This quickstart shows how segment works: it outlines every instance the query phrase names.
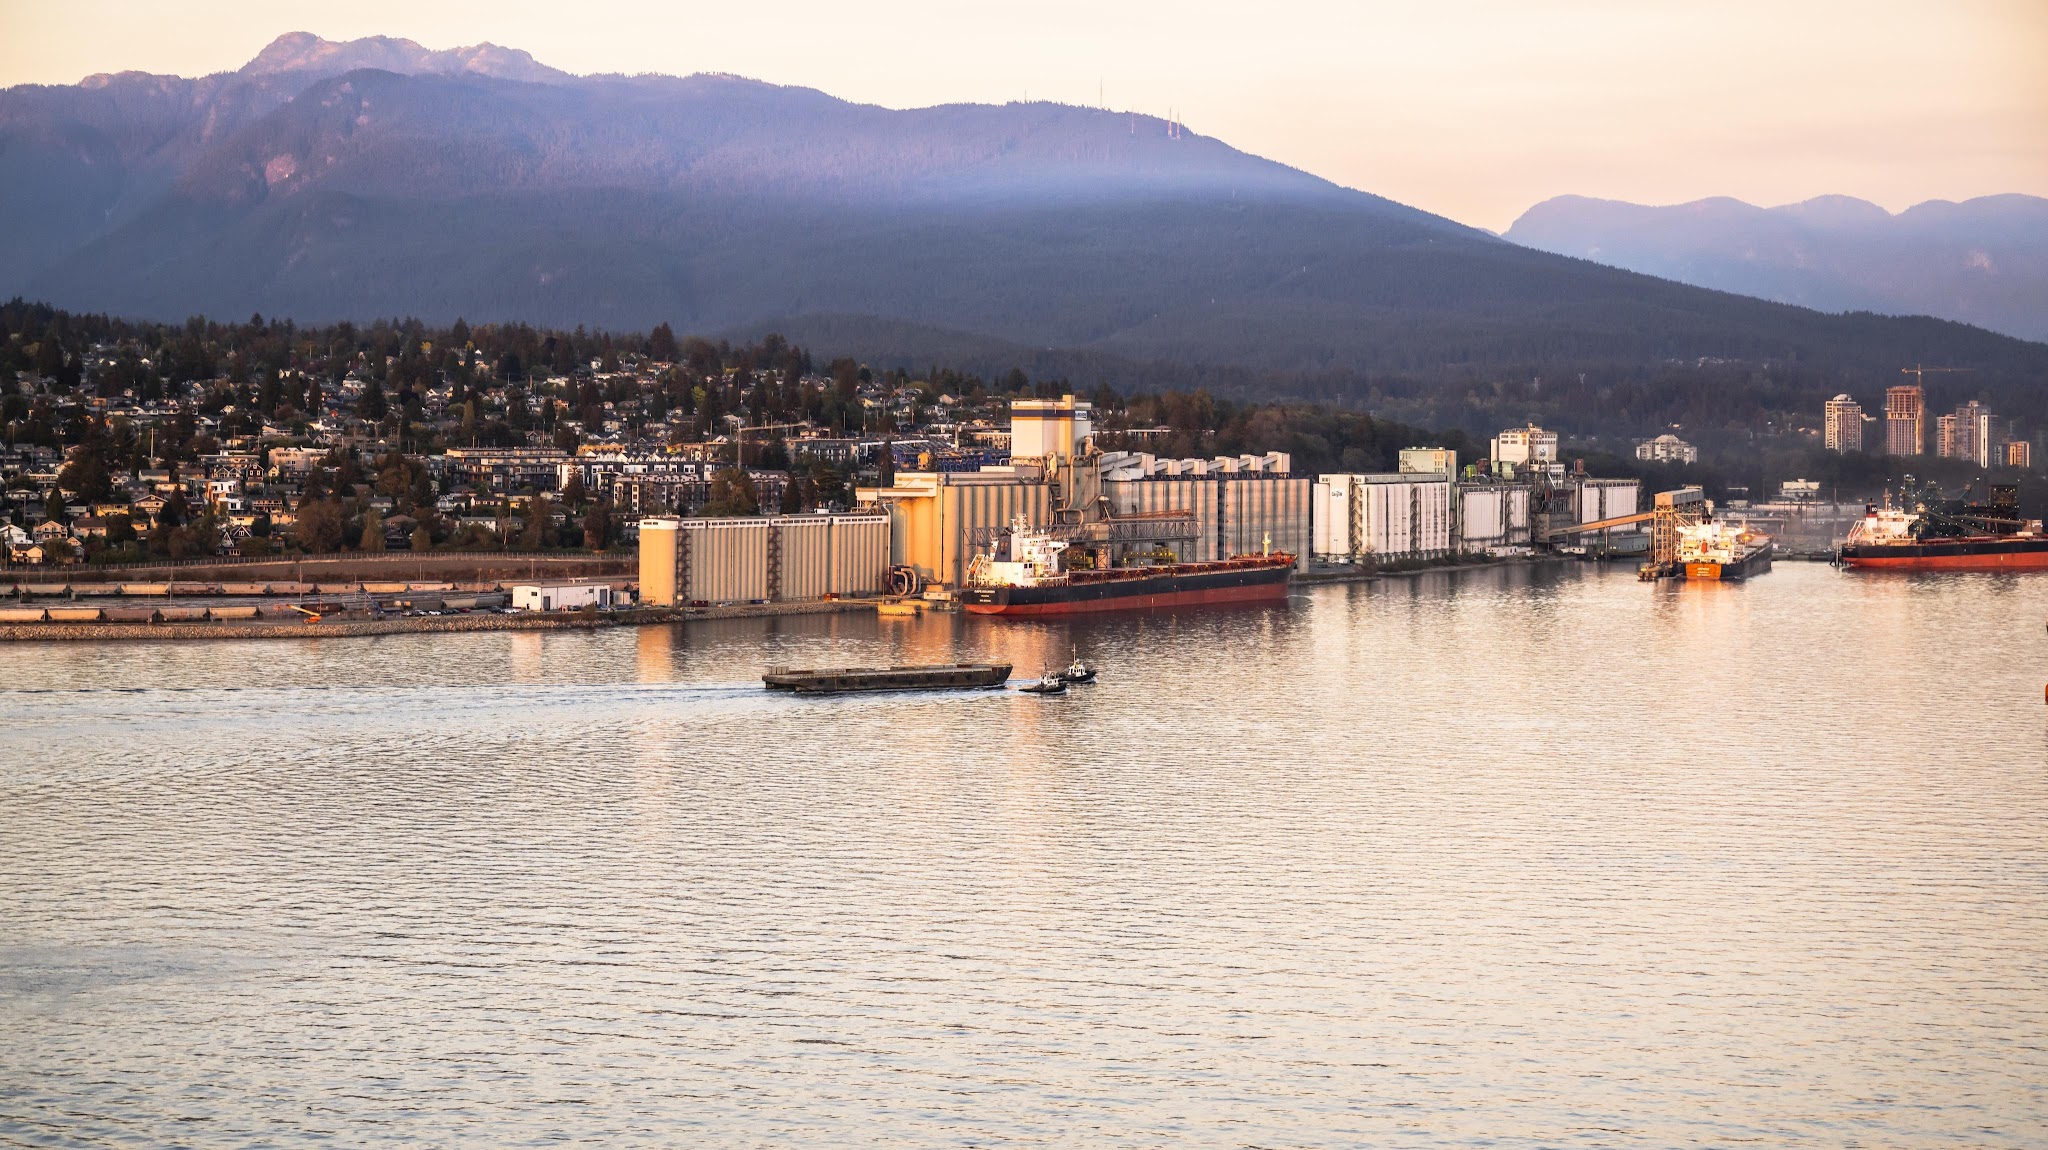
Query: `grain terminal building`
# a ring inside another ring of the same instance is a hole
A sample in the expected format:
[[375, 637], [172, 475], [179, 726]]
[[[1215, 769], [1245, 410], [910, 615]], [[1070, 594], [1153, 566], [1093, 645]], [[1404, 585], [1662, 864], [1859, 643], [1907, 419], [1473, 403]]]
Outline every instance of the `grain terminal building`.
[[[1101, 452], [1094, 444], [1091, 405], [1070, 396], [1013, 403], [1010, 462], [967, 470], [904, 470], [888, 486], [858, 488], [859, 513], [727, 519], [657, 516], [641, 520], [641, 598], [650, 605], [779, 601], [876, 594], [919, 586], [961, 587], [971, 563], [1018, 521], [1120, 562], [1172, 559], [1202, 563], [1270, 549], [1294, 554], [1300, 563], [1357, 564], [1440, 559], [1462, 554], [1515, 554], [1570, 538], [1567, 528], [1635, 513], [1641, 495], [1637, 482], [1569, 475], [1555, 457], [1556, 434], [1532, 426], [1503, 432], [1521, 458], [1505, 466], [1459, 468], [1456, 453], [1444, 448], [1405, 448], [1395, 473], [1296, 476], [1286, 453], [1177, 460], [1134, 451]], [[1631, 543], [1612, 530], [1589, 542], [1601, 553], [1627, 552]]]
[[879, 594], [887, 587], [890, 547], [888, 518], [877, 513], [713, 519], [654, 517], [639, 521], [640, 599], [650, 606], [788, 601]]
[[1182, 561], [1206, 561], [1270, 548], [1307, 557], [1311, 480], [1292, 474], [1286, 454], [1175, 460], [1128, 452], [1102, 453], [1093, 446], [1092, 405], [1068, 395], [1055, 400], [1020, 400], [1012, 404], [1011, 463], [972, 471], [897, 472], [893, 486], [858, 489], [858, 501], [884, 511], [891, 525], [892, 562], [913, 569], [925, 582], [959, 587], [975, 554], [985, 552], [1014, 519], [1132, 552], [1166, 550]]
[[[1487, 469], [1471, 468], [1461, 480], [1455, 452], [1439, 448], [1402, 449], [1397, 473], [1324, 474], [1315, 481], [1311, 553], [1317, 562], [1338, 564], [1437, 559], [1459, 554], [1496, 554], [1548, 541], [1553, 530], [1635, 514], [1641, 497], [1639, 481], [1566, 475], [1555, 459], [1556, 434], [1533, 427], [1503, 431], [1521, 457]], [[1612, 534], [1600, 541], [1603, 549], [1621, 542]], [[1501, 479], [1502, 473], [1528, 480]]]

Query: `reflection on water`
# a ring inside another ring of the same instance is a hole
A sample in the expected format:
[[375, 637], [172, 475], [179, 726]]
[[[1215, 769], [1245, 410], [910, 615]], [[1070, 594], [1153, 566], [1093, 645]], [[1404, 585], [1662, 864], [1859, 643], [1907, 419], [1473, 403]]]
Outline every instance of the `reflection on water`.
[[[1584, 1145], [2033, 1145], [2048, 1121], [2042, 945], [2048, 924], [2045, 578], [1868, 579], [1790, 563], [1749, 586], [1641, 586], [1628, 572], [1519, 568], [1307, 590], [1289, 606], [1055, 623], [830, 615], [599, 633], [493, 633], [333, 641], [0, 648], [0, 1142], [242, 1145], [328, 1137], [348, 1145], [589, 1139], [613, 1145], [765, 1142]], [[801, 699], [759, 690], [762, 667], [1003, 659], [1027, 677], [1078, 652], [1105, 668], [1101, 683], [1046, 700], [1005, 692]]]

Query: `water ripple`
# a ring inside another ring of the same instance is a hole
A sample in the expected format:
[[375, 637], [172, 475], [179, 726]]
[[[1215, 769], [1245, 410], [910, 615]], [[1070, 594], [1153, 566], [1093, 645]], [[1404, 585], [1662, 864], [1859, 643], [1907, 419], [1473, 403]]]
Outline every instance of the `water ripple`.
[[[5, 646], [0, 658], [0, 1145], [693, 1143], [1557, 1146], [2031, 1146], [2048, 1123], [2048, 729], [2040, 703], [2048, 579], [1864, 579], [1790, 563], [1747, 587], [1653, 587], [1583, 568], [1470, 572], [1304, 592], [1288, 607], [1054, 624], [826, 616], [586, 634], [484, 633], [326, 642]], [[1049, 700], [1001, 692], [803, 700], [758, 689], [763, 666], [1004, 658], [1028, 676], [1077, 650], [1106, 667], [1101, 683]]]

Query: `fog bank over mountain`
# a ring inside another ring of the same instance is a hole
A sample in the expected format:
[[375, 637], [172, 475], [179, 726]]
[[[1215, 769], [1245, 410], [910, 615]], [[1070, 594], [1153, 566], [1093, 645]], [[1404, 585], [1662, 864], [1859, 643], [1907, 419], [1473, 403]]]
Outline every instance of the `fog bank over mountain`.
[[2003, 194], [1958, 202], [1928, 201], [1894, 215], [1875, 204], [1843, 195], [1763, 209], [1734, 199], [1714, 198], [1662, 208], [1569, 195], [1533, 206], [1504, 235], [1515, 243], [1677, 281], [1830, 311], [1864, 310], [1890, 314], [1924, 314], [1977, 325], [2030, 340], [2048, 340], [2048, 198]]
[[299, 33], [280, 38], [242, 70], [194, 79], [130, 73], [0, 91], [1, 296], [20, 293], [72, 308], [175, 321], [188, 315], [517, 320], [618, 329], [825, 332], [875, 358], [925, 363], [939, 354], [1011, 357], [1022, 349], [1077, 376], [1185, 379], [1198, 367], [1319, 377], [1334, 398], [1368, 391], [1362, 372], [1427, 377], [1729, 359], [1896, 369], [1896, 362], [1969, 360], [2020, 378], [2048, 378], [2048, 351], [1946, 323], [1831, 316], [1707, 291], [1547, 254], [1244, 152], [1159, 118], [1061, 104], [951, 105], [897, 111], [726, 75], [572, 76], [492, 45], [436, 52], [385, 37], [338, 44]]

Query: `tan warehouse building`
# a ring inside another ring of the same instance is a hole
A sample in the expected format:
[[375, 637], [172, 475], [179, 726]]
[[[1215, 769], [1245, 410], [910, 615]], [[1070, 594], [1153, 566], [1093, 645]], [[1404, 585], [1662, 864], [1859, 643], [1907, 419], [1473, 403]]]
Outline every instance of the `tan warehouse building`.
[[890, 547], [888, 517], [873, 513], [718, 519], [650, 518], [639, 521], [640, 597], [650, 606], [790, 601], [879, 594], [887, 588]]

